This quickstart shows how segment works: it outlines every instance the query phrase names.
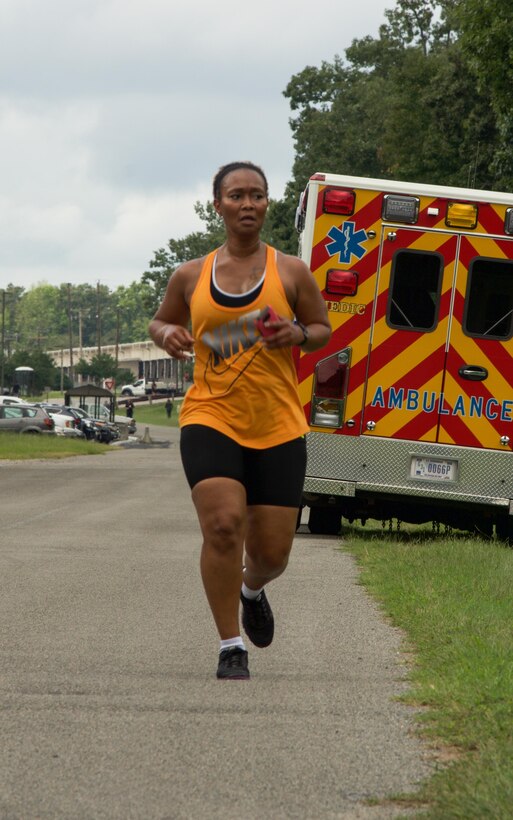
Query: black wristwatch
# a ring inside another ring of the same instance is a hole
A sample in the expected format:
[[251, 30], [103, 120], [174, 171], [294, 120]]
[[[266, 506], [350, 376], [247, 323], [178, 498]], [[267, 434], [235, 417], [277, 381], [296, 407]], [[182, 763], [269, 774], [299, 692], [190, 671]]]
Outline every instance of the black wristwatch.
[[298, 346], [304, 346], [308, 340], [309, 333], [308, 332], [308, 328], [302, 323], [296, 319], [295, 318], [294, 323], [294, 324], [298, 326], [302, 331], [304, 337], [302, 342], [300, 342]]

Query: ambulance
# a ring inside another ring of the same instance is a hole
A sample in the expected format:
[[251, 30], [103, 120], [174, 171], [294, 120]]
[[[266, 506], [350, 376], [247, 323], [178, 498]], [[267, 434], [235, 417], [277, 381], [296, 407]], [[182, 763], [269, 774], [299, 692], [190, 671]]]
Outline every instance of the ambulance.
[[307, 438], [308, 462], [303, 501], [308, 508], [308, 526], [312, 533], [338, 534], [342, 520], [429, 522], [475, 532], [513, 542], [513, 194], [320, 173], [314, 173], [301, 197], [296, 217], [301, 258], [309, 265], [323, 294], [333, 331], [328, 346], [313, 353], [301, 353], [297, 364], [300, 393], [310, 428]]

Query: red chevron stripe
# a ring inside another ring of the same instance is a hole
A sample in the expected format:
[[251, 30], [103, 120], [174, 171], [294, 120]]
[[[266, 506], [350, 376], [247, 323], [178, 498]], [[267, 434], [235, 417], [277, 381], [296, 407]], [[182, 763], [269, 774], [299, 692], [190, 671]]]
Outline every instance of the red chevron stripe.
[[476, 250], [467, 237], [462, 237], [462, 242], [461, 242], [459, 258], [460, 264], [463, 264], [467, 271], [472, 260], [476, 255], [477, 251]]
[[[441, 377], [443, 372], [444, 356], [444, 346], [441, 345], [422, 361], [422, 365], [413, 368], [400, 379], [394, 382], [393, 386], [397, 390], [402, 388], [406, 391], [409, 389], [418, 390], [425, 384], [440, 374], [440, 384], [439, 389], [441, 389]], [[373, 396], [367, 396], [366, 403], [366, 410], [371, 409], [372, 413], [381, 419], [395, 410], [377, 406], [370, 408], [370, 406]], [[389, 385], [384, 389], [386, 396]]]
[[[491, 399], [495, 398], [494, 394], [490, 392], [485, 382], [467, 382], [459, 376], [458, 371], [466, 363], [457, 350], [452, 347], [447, 364], [447, 370], [456, 382], [460, 392], [469, 397], [482, 398], [484, 404]], [[469, 425], [472, 421], [470, 417], [468, 423], [462, 415], [455, 416], [442, 416], [444, 430], [460, 445], [477, 446], [482, 446], [481, 442], [475, 437]], [[499, 433], [501, 429], [501, 419], [488, 419], [489, 424]], [[454, 422], [455, 418], [459, 419], [459, 423]]]
[[480, 223], [487, 233], [494, 234], [504, 234], [504, 221], [502, 219], [491, 205], [483, 206], [482, 204], [479, 208], [479, 213], [478, 218]]
[[[513, 387], [513, 357], [502, 342], [476, 338], [474, 340], [479, 348], [490, 362], [494, 361], [496, 365], [500, 362], [500, 371], [503, 378]], [[501, 345], [498, 350], [497, 345]]]
[[[485, 401], [496, 398], [494, 394], [489, 390], [485, 382], [474, 382], [463, 379], [458, 372], [460, 368], [469, 363], [464, 360], [456, 348], [451, 348], [446, 367], [448, 372], [458, 384], [460, 390], [468, 396], [474, 396], [481, 398]], [[493, 368], [490, 357], [487, 357], [487, 361], [490, 361], [491, 367]], [[511, 363], [511, 357], [508, 355], [508, 363]], [[513, 369], [509, 372], [513, 374]]]
[[[481, 443], [478, 439], [464, 422], [461, 416], [445, 415], [440, 416], [440, 428], [444, 430], [451, 439], [461, 446], [468, 446], [477, 448], [481, 448]], [[446, 403], [445, 406], [449, 409], [450, 406]]]
[[[394, 359], [405, 354], [409, 347], [418, 341], [419, 337], [419, 333], [404, 331], [397, 331], [372, 350], [371, 357], [370, 375], [374, 376], [375, 374]], [[428, 356], [434, 355], [436, 351], [428, 352]], [[443, 349], [443, 344], [439, 349]]]
[[438, 420], [438, 416], [437, 412], [429, 413], [421, 412], [417, 414], [394, 434], [394, 438], [409, 440], [419, 440], [431, 430], [437, 427]]

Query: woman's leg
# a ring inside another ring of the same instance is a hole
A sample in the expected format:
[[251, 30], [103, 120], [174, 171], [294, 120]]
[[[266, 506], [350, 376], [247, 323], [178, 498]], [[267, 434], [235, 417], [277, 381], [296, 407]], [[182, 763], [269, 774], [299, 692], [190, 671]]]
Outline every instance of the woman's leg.
[[246, 535], [244, 563], [244, 581], [250, 589], [259, 589], [269, 582], [283, 573], [287, 565], [296, 529], [298, 511], [298, 507], [280, 507], [265, 505], [255, 505], [248, 508], [247, 530]]
[[269, 581], [282, 574], [287, 565], [296, 529], [298, 512], [301, 501], [306, 465], [306, 441], [302, 437], [266, 450], [246, 453], [248, 509], [244, 581], [250, 589], [259, 589]]
[[200, 564], [203, 583], [207, 597], [221, 641], [240, 635], [239, 618], [240, 591], [242, 582], [242, 568], [243, 546], [246, 533], [246, 493], [242, 484], [235, 480], [227, 478], [209, 478], [197, 483], [192, 490], [192, 498], [196, 508], [203, 536], [203, 543]]

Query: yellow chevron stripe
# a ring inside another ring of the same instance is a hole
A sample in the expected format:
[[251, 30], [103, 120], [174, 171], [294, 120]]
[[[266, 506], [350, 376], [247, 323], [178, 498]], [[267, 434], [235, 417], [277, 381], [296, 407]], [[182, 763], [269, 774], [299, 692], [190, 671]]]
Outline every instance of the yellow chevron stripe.
[[[458, 416], [462, 423], [471, 430], [472, 434], [478, 438], [482, 446], [498, 446], [499, 441], [499, 436], [492, 424], [485, 416], [478, 417]], [[460, 395], [461, 391], [460, 387], [450, 374], [446, 374], [445, 392], [448, 402], [450, 402], [450, 396]], [[441, 436], [440, 440], [443, 444], [447, 439], [447, 433], [441, 431]], [[442, 418], [442, 426], [443, 424], [443, 416]]]
[[437, 425], [435, 425], [428, 431], [424, 434], [419, 437], [419, 441], [421, 441], [432, 442], [436, 440], [437, 430]]
[[[395, 409], [379, 422], [375, 431], [375, 435], [383, 435], [393, 437], [407, 423], [414, 418], [414, 413], [405, 409], [401, 410]], [[441, 372], [429, 380], [419, 388], [420, 391], [429, 393], [434, 392], [437, 396], [440, 392], [441, 386]], [[421, 438], [425, 441], [434, 441], [436, 436], [437, 427], [435, 423], [429, 432], [425, 433]], [[368, 399], [373, 396], [373, 390], [369, 387], [369, 392]], [[433, 413], [433, 418], [437, 420], [437, 415]], [[382, 382], [383, 385], [388, 385], [389, 383]]]

